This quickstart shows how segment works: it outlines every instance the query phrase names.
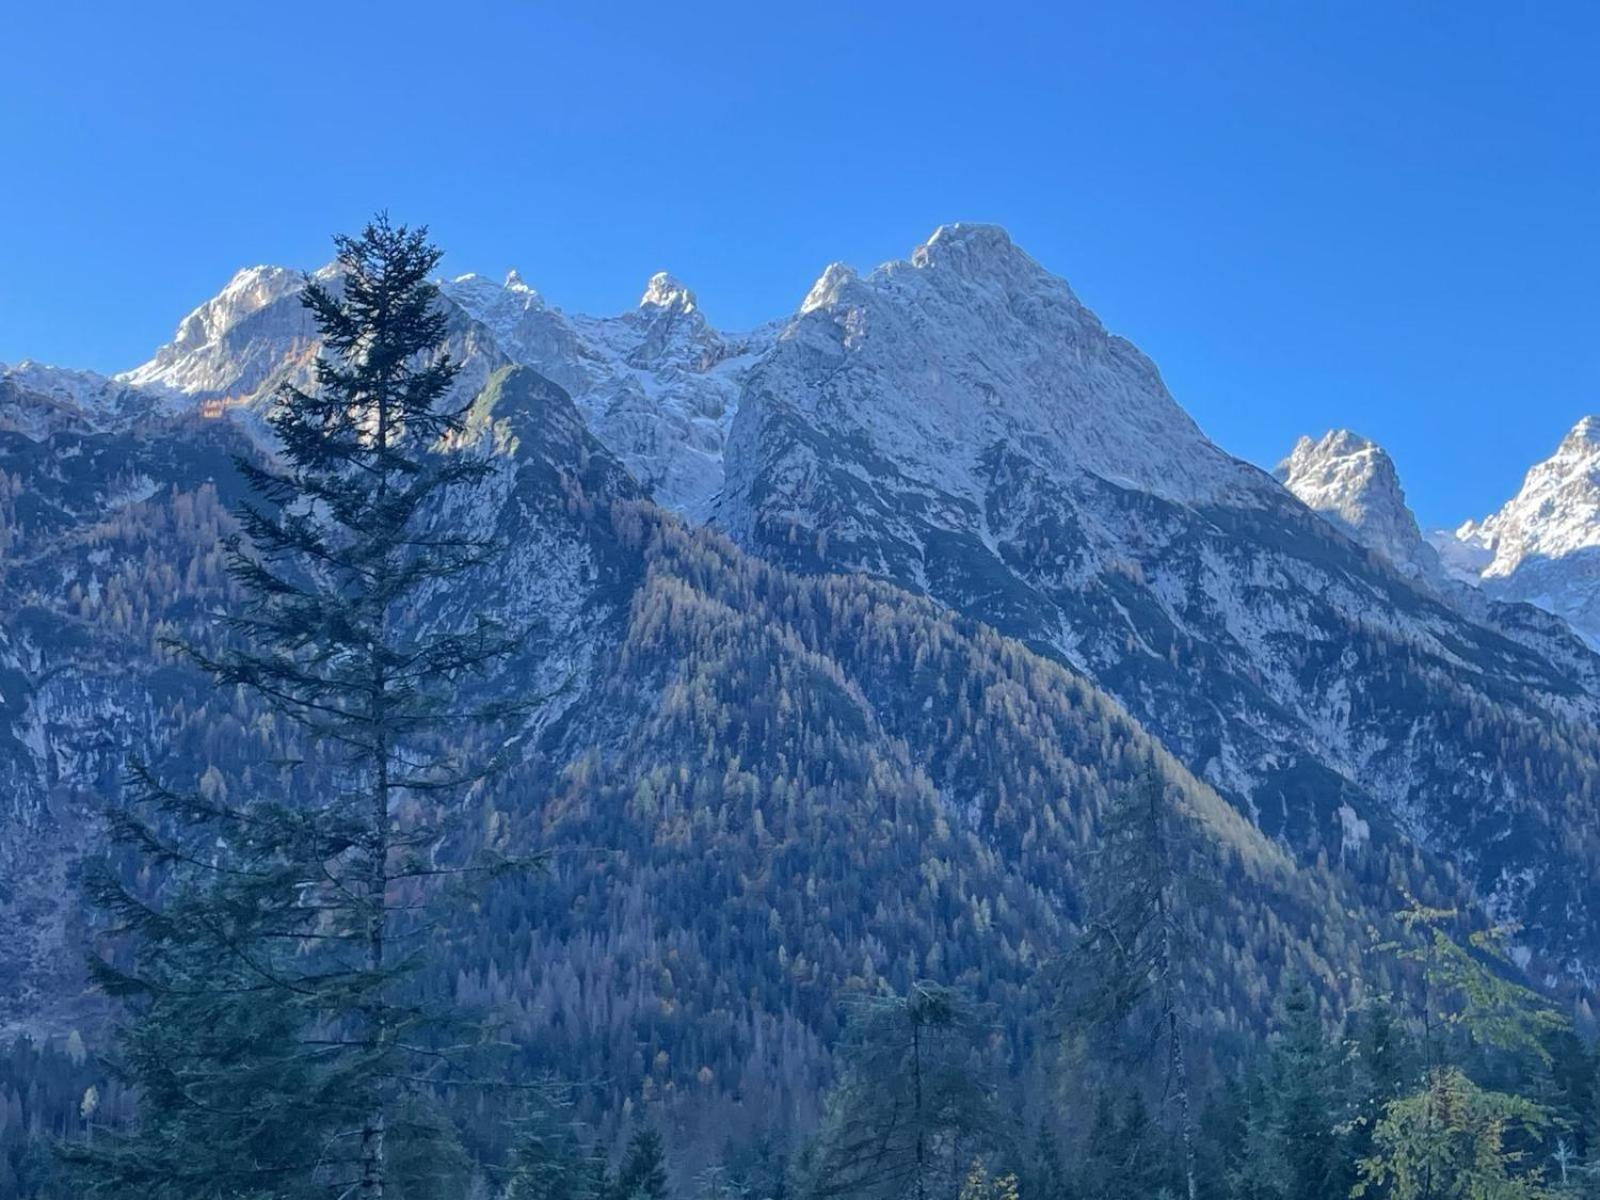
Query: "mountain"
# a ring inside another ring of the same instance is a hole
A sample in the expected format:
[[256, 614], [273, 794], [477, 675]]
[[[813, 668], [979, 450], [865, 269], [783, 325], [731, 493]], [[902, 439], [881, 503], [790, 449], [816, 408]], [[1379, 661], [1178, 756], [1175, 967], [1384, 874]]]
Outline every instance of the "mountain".
[[114, 428], [157, 415], [164, 409], [161, 399], [142, 389], [87, 371], [77, 371], [26, 361], [13, 366], [0, 364], [0, 429], [39, 438], [57, 430]]
[[[720, 333], [707, 322], [692, 291], [664, 272], [651, 277], [636, 309], [611, 318], [569, 315], [551, 306], [513, 270], [501, 284], [471, 273], [442, 284], [456, 318], [449, 353], [467, 366], [459, 386], [463, 404], [483, 386], [492, 370], [513, 361], [534, 368], [567, 391], [595, 433], [663, 505], [703, 518], [722, 485], [722, 454], [743, 374], [777, 335], [776, 325], [745, 335]], [[173, 338], [147, 362], [116, 377], [117, 384], [191, 404], [210, 401], [209, 411], [261, 412], [283, 381], [307, 387], [316, 350], [314, 330], [298, 298], [306, 276], [283, 268], [260, 266], [239, 271], [220, 293], [183, 318]], [[337, 276], [326, 267], [313, 276], [336, 288]]]
[[[206, 418], [234, 417], [259, 440], [267, 436], [260, 420], [281, 384], [314, 387], [314, 363], [318, 349], [313, 321], [299, 299], [308, 278], [337, 290], [340, 277], [331, 265], [308, 274], [266, 265], [238, 271], [219, 294], [198, 307], [181, 321], [172, 339], [146, 362], [114, 377], [113, 383], [160, 401], [169, 412], [199, 411]], [[485, 328], [454, 307], [445, 350], [463, 367], [456, 380], [454, 401], [463, 407], [482, 390], [493, 371], [511, 363]]]
[[[1423, 586], [1393, 465], [1371, 444], [1335, 436], [1290, 457], [1284, 485], [1214, 445], [1168, 393], [1155, 366], [993, 226], [954, 225], [870, 274], [830, 265], [791, 316], [745, 335], [717, 331], [677, 280], [653, 276], [636, 310], [601, 319], [562, 313], [521, 280], [465, 276], [443, 284], [474, 451], [498, 464], [472, 525], [498, 530], [514, 557], [471, 597], [534, 634], [494, 686], [550, 698], [523, 734], [514, 787], [480, 799], [483, 837], [628, 847], [599, 872], [567, 868], [484, 921], [487, 959], [463, 933], [453, 987], [560, 1009], [586, 1060], [643, 1088], [632, 1034], [709, 1054], [717, 1021], [768, 1065], [705, 1064], [714, 1075], [823, 1070], [836, 988], [938, 968], [1004, 995], [1075, 919], [1074, 885], [1104, 799], [1149, 752], [1206, 822], [1236, 886], [1216, 920], [1215, 1028], [1240, 1035], [1262, 1016], [1265, 993], [1254, 961], [1298, 962], [1335, 992], [1359, 966], [1360, 930], [1400, 903], [1399, 888], [1523, 923], [1519, 954], [1539, 979], [1584, 984], [1600, 973], [1600, 834], [1591, 802], [1600, 772], [1600, 660], [1545, 614]], [[247, 763], [277, 738], [152, 650], [158, 632], [208, 636], [227, 601], [214, 555], [234, 481], [228, 455], [270, 452], [259, 418], [280, 381], [306, 382], [315, 352], [290, 273], [255, 267], [194, 312], [150, 362], [116, 379], [51, 390], [14, 381], [2, 418], [4, 610], [27, 615], [3, 647], [12, 813], [1, 841], [28, 883], [0, 899], [42, 934], [11, 952], [14, 1015], [63, 987], [73, 908], [63, 885], [94, 801], [115, 788], [121, 746], [151, 743], [182, 773]], [[664, 1081], [694, 1091], [675, 1054]], [[738, 960], [731, 984], [707, 964]]]
[[1453, 576], [1479, 586], [1492, 597], [1530, 603], [1564, 618], [1593, 645], [1600, 645], [1600, 417], [1584, 417], [1568, 432], [1552, 456], [1530, 469], [1518, 494], [1495, 513], [1479, 521], [1468, 521], [1452, 533], [1435, 534], [1434, 544]]
[[1585, 914], [1596, 876], [1597, 819], [1582, 798], [1597, 785], [1596, 699], [1585, 676], [1418, 587], [1309, 509], [1271, 478], [1213, 446], [1168, 394], [1154, 366], [993, 226], [944, 227], [909, 258], [864, 275], [832, 267], [746, 381], [728, 445], [727, 484], [714, 520], [749, 551], [798, 571], [867, 571], [933, 597], [1083, 672], [1118, 699], [1199, 775], [1307, 861], [1348, 852], [1352, 829], [1365, 829], [1378, 855], [1417, 845], [1444, 857], [1494, 912], [1521, 920], [1544, 970], [1593, 978], [1600, 932]]
[[301, 273], [274, 266], [258, 266], [238, 271], [219, 294], [198, 307], [182, 320], [171, 342], [161, 347], [149, 361], [117, 377], [130, 386], [164, 390], [200, 398], [253, 396], [290, 362], [314, 357], [315, 330], [309, 315], [296, 299], [305, 279]]
[[[1467, 543], [1437, 532], [1424, 536], [1407, 504], [1393, 462], [1380, 446], [1349, 431], [1331, 431], [1318, 441], [1304, 436], [1274, 474], [1299, 499], [1421, 589], [1442, 600], [1471, 621], [1486, 626], [1529, 649], [1591, 695], [1600, 696], [1600, 660], [1563, 618], [1542, 608], [1474, 586], [1486, 558]], [[1462, 564], [1477, 563], [1469, 572]]]
[[1334, 430], [1317, 440], [1303, 436], [1273, 474], [1285, 487], [1310, 508], [1323, 515], [1354, 540], [1381, 555], [1410, 579], [1436, 580], [1441, 570], [1437, 552], [1427, 543], [1407, 502], [1391, 457], [1375, 443], [1347, 430]]
[[[511, 768], [465, 801], [472, 837], [505, 849], [556, 849], [551, 870], [499, 885], [439, 939], [429, 985], [501, 1013], [532, 1070], [555, 1064], [585, 1080], [582, 1115], [602, 1125], [634, 1106], [670, 1119], [687, 1144], [717, 1146], [740, 1130], [785, 1130], [808, 1119], [827, 1076], [843, 996], [929, 976], [957, 982], [1003, 1014], [996, 1035], [1023, 1066], [1051, 1000], [1049, 965], [1073, 936], [1101, 813], [1150, 764], [1179, 794], [1199, 833], [1208, 876], [1227, 882], [1202, 921], [1211, 954], [1196, 986], [1206, 1071], [1226, 1062], [1269, 1018], [1273, 977], [1288, 971], [1346, 999], [1363, 969], [1368, 924], [1384, 920], [1361, 880], [1299, 862], [1172, 757], [1115, 702], [1079, 674], [930, 599], [864, 576], [797, 574], [744, 553], [723, 535], [663, 510], [593, 434], [563, 390], [524, 366], [492, 371], [452, 452], [483, 455], [494, 469], [482, 492], [436, 515], [499, 535], [508, 558], [415, 614], [422, 622], [488, 610], [530, 632], [518, 655], [482, 685], [503, 696], [544, 697], [517, 735]], [[0, 1022], [59, 1029], [88, 1020], [75, 951], [86, 934], [72, 884], [77, 854], [93, 847], [94, 810], [116, 791], [131, 746], [177, 786], [237, 790], [321, 787], [318, 748], [235, 692], [217, 692], [156, 644], [167, 633], [208, 643], [234, 601], [218, 546], [240, 486], [230, 456], [263, 453], [248, 430], [192, 411], [116, 432], [0, 433], [0, 607], [0, 764], [11, 800], [0, 844], [0, 938]], [[1421, 866], [1405, 876], [1428, 896], [1451, 896], [1447, 875]]]

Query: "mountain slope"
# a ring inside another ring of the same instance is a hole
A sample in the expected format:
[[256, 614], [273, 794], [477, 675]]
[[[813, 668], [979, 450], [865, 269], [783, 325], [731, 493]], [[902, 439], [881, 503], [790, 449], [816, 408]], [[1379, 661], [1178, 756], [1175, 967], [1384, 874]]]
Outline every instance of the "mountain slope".
[[1548, 610], [1472, 586], [1482, 562], [1468, 575], [1461, 569], [1469, 548], [1447, 535], [1423, 536], [1407, 504], [1392, 462], [1380, 446], [1348, 431], [1333, 431], [1316, 441], [1304, 436], [1275, 474], [1305, 504], [1408, 579], [1474, 622], [1516, 641], [1591, 695], [1600, 697], [1600, 661], [1565, 620]]
[[[507, 849], [556, 849], [552, 871], [501, 885], [441, 938], [432, 985], [502, 1012], [527, 1057], [603, 1083], [584, 1089], [585, 1116], [614, 1122], [627, 1105], [652, 1107], [685, 1131], [685, 1144], [716, 1145], [738, 1126], [787, 1128], [806, 1118], [827, 1075], [842, 995], [932, 976], [997, 1004], [1005, 1050], [1021, 1068], [1041, 1032], [1034, 1014], [1048, 1010], [1049, 963], [1072, 938], [1100, 813], [1152, 760], [1202, 831], [1209, 876], [1226, 882], [1202, 918], [1208, 954], [1195, 983], [1197, 1035], [1218, 1063], [1264, 1025], [1278, 973], [1292, 970], [1342, 998], [1362, 971], [1368, 922], [1381, 922], [1391, 866], [1347, 848], [1373, 880], [1298, 863], [1158, 746], [1116, 703], [1069, 669], [927, 599], [861, 576], [795, 576], [661, 510], [592, 435], [563, 391], [525, 368], [493, 373], [456, 452], [488, 454], [497, 470], [471, 503], [438, 516], [499, 533], [510, 557], [463, 589], [439, 593], [416, 614], [423, 622], [487, 610], [530, 633], [519, 655], [484, 685], [505, 696], [546, 697], [521, 732], [510, 772], [462, 802], [474, 836]], [[260, 451], [233, 425], [190, 415], [122, 434], [0, 435], [0, 529], [10, 546], [0, 583], [7, 613], [0, 760], [14, 807], [5, 815], [0, 923], [28, 934], [1, 942], [0, 1022], [62, 1028], [84, 1019], [73, 950], [84, 934], [71, 886], [75, 855], [92, 847], [94, 807], [116, 793], [126, 750], [140, 749], [174, 785], [243, 790], [319, 787], [318, 753], [236, 693], [218, 693], [155, 646], [160, 634], [214, 639], [232, 598], [220, 565], [225, 501], [239, 489], [227, 455]], [[1452, 896], [1447, 872], [1423, 866], [1405, 876], [1430, 898]]]
[[[592, 678], [623, 630], [640, 559], [586, 514], [595, 490], [634, 505], [647, 495], [696, 519], [708, 515], [743, 551], [803, 576], [864, 571], [995, 627], [1113, 694], [1179, 758], [1305, 865], [1325, 860], [1362, 904], [1387, 904], [1374, 881], [1415, 870], [1443, 895], [1458, 895], [1457, 872], [1494, 912], [1524, 920], [1536, 970], [1590, 980], [1600, 959], [1600, 930], [1588, 910], [1596, 876], [1594, 786], [1600, 662], [1543, 613], [1430, 586], [1392, 554], [1415, 554], [1397, 481], [1380, 450], [1347, 438], [1310, 445], [1291, 483], [1365, 505], [1332, 525], [1263, 473], [1216, 448], [1168, 394], [1155, 367], [992, 226], [948, 226], [909, 258], [866, 275], [830, 266], [791, 319], [747, 335], [722, 335], [706, 322], [692, 293], [668, 276], [653, 277], [637, 311], [598, 319], [561, 313], [513, 275], [503, 285], [470, 275], [443, 285], [452, 308], [451, 354], [464, 363], [460, 400], [477, 396], [476, 437], [507, 465], [476, 525], [500, 528], [516, 559], [484, 587], [494, 606], [538, 633], [515, 673], [524, 685], [560, 695], [545, 715], [552, 728], [594, 694], [571, 683]], [[171, 345], [119, 381], [29, 386], [12, 426], [31, 444], [66, 432], [118, 432], [138, 440], [207, 399], [263, 444], [258, 416], [281, 380], [305, 382], [313, 353], [290, 272], [256, 267], [185, 319]], [[636, 737], [637, 712], [618, 698], [587, 710], [583, 727]], [[575, 462], [607, 481], [569, 495]], [[60, 578], [88, 581], [87, 567], [61, 563]], [[58, 551], [41, 533], [33, 546], [43, 562]]]
[[1416, 842], [1456, 864], [1491, 908], [1524, 921], [1546, 968], [1589, 978], [1600, 963], [1600, 926], [1584, 912], [1595, 878], [1600, 826], [1581, 797], [1597, 784], [1596, 699], [1559, 664], [1419, 590], [1320, 519], [1268, 477], [1215, 448], [1173, 402], [1147, 358], [1105, 331], [1074, 295], [991, 227], [943, 228], [909, 259], [864, 276], [832, 268], [747, 381], [729, 443], [726, 490], [716, 518], [746, 549], [796, 569], [869, 571], [928, 594], [1089, 673], [1200, 774], [1306, 859], [1338, 856], [1356, 827], [1395, 851]]

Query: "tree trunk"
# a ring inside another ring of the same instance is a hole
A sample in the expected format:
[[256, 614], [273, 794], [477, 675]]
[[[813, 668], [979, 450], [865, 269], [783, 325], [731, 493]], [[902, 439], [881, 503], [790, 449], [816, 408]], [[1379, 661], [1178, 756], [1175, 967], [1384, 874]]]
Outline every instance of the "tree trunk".
[[922, 1080], [920, 1066], [920, 1017], [913, 1011], [912, 1035], [913, 1039], [913, 1066], [916, 1137], [915, 1149], [916, 1171], [915, 1195], [918, 1200], [926, 1200], [925, 1137], [923, 1109]]
[[[379, 599], [373, 617], [373, 639], [369, 646], [372, 687], [369, 711], [375, 760], [370, 819], [371, 846], [367, 886], [370, 909], [368, 920], [367, 965], [373, 979], [367, 1031], [377, 1061], [382, 1061], [388, 1033], [380, 980], [385, 964], [387, 872], [390, 837], [390, 738], [386, 665], [383, 657], [387, 640], [388, 592], [393, 566], [387, 528], [380, 528], [379, 567], [370, 587]], [[362, 1161], [361, 1193], [365, 1200], [382, 1200], [385, 1189], [385, 1112], [382, 1094], [375, 1094], [361, 1133]], [[378, 389], [375, 441], [381, 454], [386, 450], [391, 431], [387, 379]], [[378, 512], [388, 492], [388, 470], [382, 469], [377, 480]]]
[[1197, 1200], [1196, 1154], [1186, 1057], [1176, 1012], [1172, 1008], [1169, 1012], [1169, 1028], [1171, 1063], [1175, 1090], [1179, 1108], [1180, 1134], [1184, 1149], [1187, 1200]]

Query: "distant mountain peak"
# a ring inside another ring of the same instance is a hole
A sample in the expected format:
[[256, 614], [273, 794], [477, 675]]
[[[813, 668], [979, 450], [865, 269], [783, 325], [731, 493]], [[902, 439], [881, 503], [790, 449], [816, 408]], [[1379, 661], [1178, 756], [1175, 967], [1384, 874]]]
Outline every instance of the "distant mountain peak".
[[939, 226], [928, 239], [912, 252], [908, 263], [918, 270], [948, 271], [968, 281], [1003, 280], [1010, 284], [1030, 287], [1045, 284], [1078, 302], [1064, 280], [1049, 273], [1016, 244], [1004, 228], [994, 224], [958, 222]]
[[1370, 439], [1347, 429], [1330, 430], [1319, 439], [1301, 436], [1290, 455], [1279, 464], [1274, 474], [1292, 494], [1361, 544], [1382, 555], [1406, 575], [1433, 575], [1437, 568], [1436, 554], [1426, 543], [1408, 505], [1394, 463], [1385, 450]]
[[954, 222], [938, 226], [927, 240], [913, 252], [912, 261], [918, 265], [946, 254], [961, 254], [974, 258], [993, 258], [1023, 254], [1003, 227], [996, 224], [972, 222]]
[[1600, 415], [1586, 415], [1575, 424], [1564, 438], [1558, 450], [1558, 454], [1590, 454], [1600, 451]]
[[1526, 601], [1563, 617], [1594, 645], [1600, 645], [1600, 417], [1588, 414], [1575, 423], [1550, 457], [1534, 465], [1527, 473], [1519, 492], [1496, 512], [1480, 521], [1468, 521], [1452, 532], [1435, 535], [1435, 543], [1457, 577], [1481, 585], [1496, 598]]
[[303, 345], [312, 337], [310, 317], [295, 300], [305, 283], [302, 273], [268, 264], [239, 269], [219, 293], [190, 312], [179, 324], [172, 340], [145, 363], [115, 377], [120, 382], [139, 387], [155, 387], [194, 396], [229, 394], [254, 390], [277, 364], [284, 344]]
[[697, 311], [697, 299], [693, 292], [669, 273], [657, 272], [651, 277], [639, 302], [639, 308], [686, 314]]
[[835, 262], [828, 265], [812, 286], [802, 303], [799, 311], [802, 315], [835, 303], [841, 290], [849, 283], [860, 277], [854, 268], [843, 262]]

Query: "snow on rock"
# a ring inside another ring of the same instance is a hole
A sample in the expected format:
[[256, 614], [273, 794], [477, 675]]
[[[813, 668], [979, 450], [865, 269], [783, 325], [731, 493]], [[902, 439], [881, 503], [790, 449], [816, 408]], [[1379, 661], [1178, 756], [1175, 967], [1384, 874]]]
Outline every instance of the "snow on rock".
[[[925, 593], [1084, 672], [1271, 835], [1306, 853], [1376, 854], [1399, 830], [1472, 872], [1486, 901], [1513, 903], [1530, 926], [1537, 917], [1533, 900], [1500, 895], [1501, 877], [1478, 861], [1474, 830], [1500, 826], [1524, 781], [1522, 756], [1488, 757], [1464, 734], [1475, 712], [1493, 708], [1514, 728], [1587, 729], [1600, 715], [1595, 656], [1555, 629], [1472, 598], [1475, 609], [1403, 577], [1430, 560], [1386, 455], [1353, 435], [1306, 443], [1287, 474], [1338, 521], [1326, 520], [1269, 476], [1213, 445], [1167, 391], [1155, 366], [993, 225], [945, 225], [907, 258], [863, 274], [830, 266], [767, 352], [745, 373], [727, 446], [725, 486], [713, 520], [743, 547], [795, 570], [872, 573]], [[1567, 904], [1570, 865], [1551, 865], [1551, 835], [1537, 817], [1497, 847]], [[1540, 952], [1587, 965], [1589, 952], [1558, 948], [1558, 934]]]
[[[990, 451], [1003, 444], [1048, 472], [1089, 472], [1106, 481], [1185, 502], [1248, 494], [1269, 486], [1263, 475], [1216, 448], [1169, 395], [1154, 365], [1128, 341], [1109, 333], [1063, 281], [1043, 269], [996, 226], [964, 223], [942, 226], [906, 260], [885, 264], [864, 277], [837, 263], [821, 275], [769, 354], [749, 373], [733, 437], [748, 440], [776, 422], [826, 428], [830, 441], [846, 441], [868, 450], [876, 471], [982, 510], [996, 470]], [[746, 527], [753, 516], [740, 497], [754, 486], [754, 473], [773, 468], [747, 444], [732, 462], [721, 519], [732, 528]], [[816, 448], [802, 439], [789, 442], [792, 469], [800, 470]], [[880, 518], [869, 506], [843, 518], [866, 527]]]
[[1468, 521], [1452, 533], [1435, 536], [1435, 543], [1452, 574], [1482, 586], [1493, 597], [1530, 603], [1561, 616], [1594, 645], [1600, 646], [1600, 416], [1585, 416], [1568, 432], [1552, 456], [1530, 469], [1519, 492], [1498, 511], [1480, 521]]
[[706, 515], [723, 484], [723, 451], [743, 377], [777, 334], [771, 327], [746, 335], [721, 334], [703, 317], [693, 292], [665, 271], [651, 276], [636, 310], [612, 317], [572, 315], [549, 305], [514, 272], [499, 286], [479, 275], [465, 275], [443, 284], [445, 295], [488, 329], [507, 356], [552, 380], [569, 393], [598, 439], [628, 467], [659, 503], [700, 519]]
[[1393, 461], [1379, 445], [1348, 430], [1333, 430], [1316, 440], [1302, 436], [1289, 456], [1280, 463], [1274, 474], [1296, 497], [1366, 547], [1382, 555], [1408, 577], [1430, 579], [1439, 573], [1438, 553], [1425, 541], [1407, 502]]
[[306, 278], [301, 273], [274, 266], [257, 266], [238, 271], [221, 292], [192, 311], [181, 322], [171, 342], [160, 348], [149, 361], [116, 377], [131, 386], [164, 389], [197, 399], [253, 396], [292, 359], [312, 351], [315, 338], [314, 322], [298, 300]]
[[61, 368], [26, 360], [11, 367], [0, 363], [0, 427], [36, 439], [66, 428], [102, 429], [115, 427], [166, 409], [159, 399], [117, 380], [93, 372]]

